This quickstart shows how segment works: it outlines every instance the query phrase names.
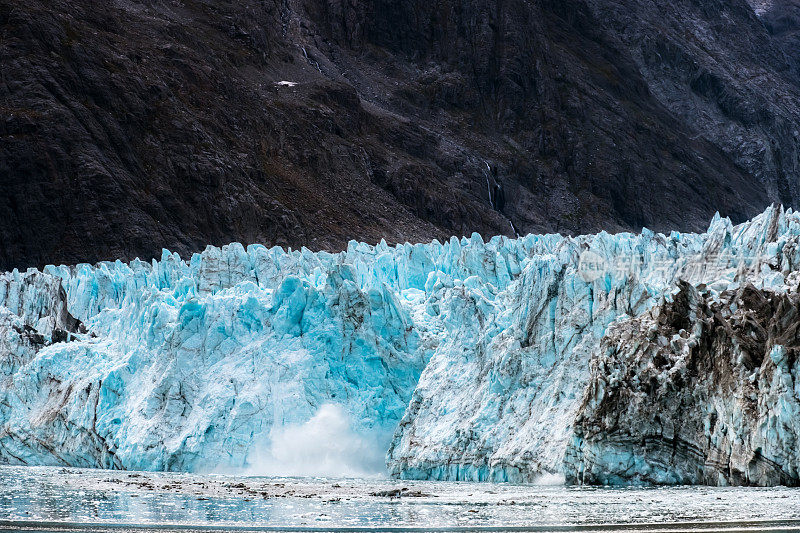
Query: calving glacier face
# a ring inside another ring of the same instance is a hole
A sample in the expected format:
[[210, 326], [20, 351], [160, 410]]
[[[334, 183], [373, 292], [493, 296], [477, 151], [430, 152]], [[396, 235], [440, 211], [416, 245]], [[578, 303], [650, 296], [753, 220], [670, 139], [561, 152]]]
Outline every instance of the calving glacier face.
[[[354, 243], [338, 254], [236, 245], [208, 249], [186, 261], [165, 251], [160, 261], [52, 267], [2, 275], [0, 284], [0, 462], [189, 471], [256, 467], [274, 443], [287, 458], [294, 453], [290, 441], [304, 438], [303, 426], [326, 439], [336, 438], [319, 424], [346, 419], [354, 435], [342, 440], [361, 447], [368, 437], [383, 443], [390, 474], [405, 478], [532, 481], [544, 473], [566, 474], [571, 482], [675, 482], [676, 476], [636, 477], [637, 464], [666, 471], [672, 466], [646, 462], [648, 450], [629, 449], [635, 439], [617, 439], [621, 446], [605, 446], [620, 428], [602, 423], [604, 414], [622, 408], [607, 396], [597, 397], [603, 377], [596, 361], [608, 359], [618, 331], [635, 331], [640, 321], [664, 308], [686, 284], [715, 299], [750, 282], [758, 289], [787, 294], [796, 285], [800, 216], [773, 207], [749, 223], [734, 227], [728, 219], [715, 218], [706, 234], [602, 234], [573, 238], [553, 235], [484, 241], [479, 237], [420, 245], [372, 246]], [[796, 461], [793, 454], [776, 454], [782, 444], [759, 442], [741, 452], [764, 455], [763, 465]], [[687, 402], [735, 394], [738, 388], [712, 389], [704, 395], [683, 391]], [[616, 418], [632, 426], [653, 414], [643, 408]], [[739, 482], [735, 476], [683, 477], [698, 482]], [[632, 350], [637, 367], [647, 368], [654, 353]], [[736, 431], [715, 441], [720, 448], [737, 439]], [[657, 393], [657, 389], [636, 389], [639, 399]], [[740, 373], [716, 380], [720, 383], [741, 379]], [[769, 420], [769, 401], [765, 400], [762, 419]], [[793, 479], [787, 474], [758, 479]], [[764, 341], [765, 351], [777, 343]]]
[[334, 404], [345, 410], [354, 431], [387, 443], [441, 334], [440, 323], [427, 306], [426, 284], [438, 275], [461, 279], [479, 279], [501, 291], [521, 271], [529, 256], [547, 249], [554, 238], [494, 239], [485, 245], [478, 236], [441, 244], [372, 247], [354, 243], [342, 254], [295, 252], [234, 244], [220, 249], [210, 247], [187, 262], [165, 251], [160, 261], [53, 267], [3, 275], [0, 284], [0, 461], [18, 464], [50, 464], [154, 470], [207, 470], [253, 466], [278, 431], [309, 421], [323, 406]]

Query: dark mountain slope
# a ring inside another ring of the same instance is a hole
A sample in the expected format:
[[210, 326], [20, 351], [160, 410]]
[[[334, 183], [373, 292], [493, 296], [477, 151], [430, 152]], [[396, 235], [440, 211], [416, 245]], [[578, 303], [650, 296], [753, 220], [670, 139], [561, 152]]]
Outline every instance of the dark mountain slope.
[[485, 235], [535, 231], [587, 232], [602, 229], [703, 229], [714, 210], [741, 220], [774, 201], [798, 205], [800, 105], [793, 4], [771, 5], [760, 20], [743, 0], [651, 2], [643, 0], [442, 1], [270, 0], [0, 0], [0, 268], [159, 255], [163, 246], [187, 255], [207, 245], [236, 241], [336, 249], [350, 240], [420, 241], [479, 231]]

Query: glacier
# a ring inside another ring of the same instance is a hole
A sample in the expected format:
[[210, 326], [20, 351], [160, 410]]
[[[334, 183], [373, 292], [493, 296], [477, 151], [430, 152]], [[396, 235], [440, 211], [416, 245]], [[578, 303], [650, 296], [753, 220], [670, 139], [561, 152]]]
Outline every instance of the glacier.
[[63, 465], [101, 468], [206, 472], [257, 468], [264, 449], [289, 428], [301, 426], [332, 405], [346, 413], [354, 435], [376, 440], [385, 452], [388, 474], [403, 479], [531, 482], [546, 474], [564, 475], [570, 483], [798, 484], [800, 417], [795, 338], [800, 257], [800, 214], [775, 206], [739, 226], [717, 215], [704, 234], [604, 233], [583, 236], [539, 235], [485, 240], [479, 235], [423, 244], [375, 245], [353, 242], [340, 254], [233, 244], [208, 248], [186, 260], [165, 250], [159, 260], [56, 266], [0, 274], [0, 464]]

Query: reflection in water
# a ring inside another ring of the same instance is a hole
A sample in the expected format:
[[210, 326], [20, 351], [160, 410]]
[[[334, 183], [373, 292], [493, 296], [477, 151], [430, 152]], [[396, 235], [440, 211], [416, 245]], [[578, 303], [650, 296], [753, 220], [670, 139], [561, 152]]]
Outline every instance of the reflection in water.
[[[427, 482], [409, 482], [369, 479], [278, 478], [152, 473], [140, 473], [50, 468], [0, 467], [0, 530], [11, 528], [9, 521], [26, 521], [41, 529], [42, 523], [185, 524], [200, 526], [240, 526], [326, 528], [452, 528], [521, 527], [552, 530], [552, 526], [579, 526], [626, 523], [630, 524], [767, 520], [789, 521], [800, 517], [800, 492], [786, 488], [586, 488], [555, 486]], [[797, 530], [797, 522], [758, 523], [762, 530]], [[372, 493], [395, 490], [400, 497], [377, 496]]]

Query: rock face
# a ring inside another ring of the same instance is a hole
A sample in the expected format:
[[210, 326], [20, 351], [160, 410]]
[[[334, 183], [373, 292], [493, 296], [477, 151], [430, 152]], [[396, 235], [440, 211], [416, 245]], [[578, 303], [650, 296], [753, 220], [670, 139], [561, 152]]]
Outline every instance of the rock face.
[[636, 483], [734, 485], [799, 485], [797, 443], [800, 436], [800, 397], [796, 380], [800, 296], [795, 291], [788, 294], [747, 285], [715, 296], [683, 282], [673, 301], [653, 309], [642, 316], [615, 324], [604, 339], [599, 356], [592, 362], [592, 379], [575, 423], [574, 433], [565, 457], [568, 481], [595, 484]]
[[771, 200], [797, 206], [800, 115], [796, 6], [789, 2], [746, 4], [744, 0], [649, 2], [642, 0], [489, 1], [485, 0], [407, 1], [240, 0], [236, 2], [159, 0], [29, 0], [0, 0], [0, 54], [3, 58], [0, 113], [0, 269], [112, 259], [157, 258], [163, 246], [185, 255], [230, 241], [341, 250], [352, 237], [365, 242], [412, 242], [480, 232], [485, 235], [554, 231], [569, 233], [642, 228], [700, 230], [716, 210], [739, 222], [761, 211]]
[[798, 484], [797, 432], [800, 403], [795, 385], [800, 272], [800, 214], [775, 207], [738, 226], [717, 216], [703, 234], [603, 233], [573, 238], [555, 235], [458, 239], [392, 247], [351, 242], [343, 253], [291, 251], [257, 245], [210, 247], [186, 261], [165, 250], [159, 261], [53, 267], [0, 275], [0, 463], [185, 471], [254, 468], [283, 431], [344, 412], [358, 444], [372, 438], [387, 452], [388, 471], [395, 477], [420, 479], [532, 481], [543, 474], [563, 474], [574, 483]]

